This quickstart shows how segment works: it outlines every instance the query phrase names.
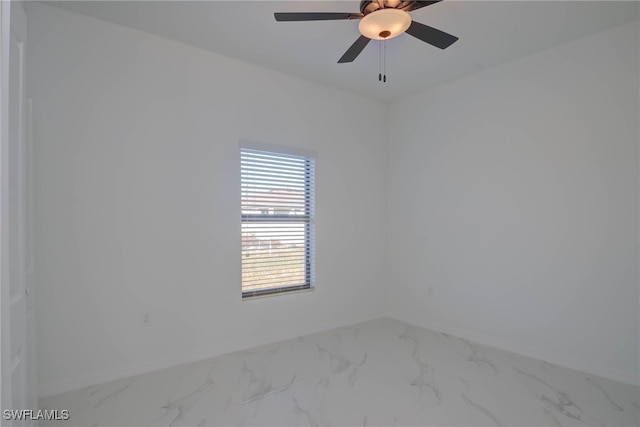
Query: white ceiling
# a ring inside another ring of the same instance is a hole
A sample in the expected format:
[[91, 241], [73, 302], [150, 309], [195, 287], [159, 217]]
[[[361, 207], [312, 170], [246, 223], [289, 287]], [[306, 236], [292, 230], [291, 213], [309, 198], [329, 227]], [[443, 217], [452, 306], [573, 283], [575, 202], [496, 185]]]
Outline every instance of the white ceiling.
[[357, 21], [275, 22], [273, 12], [302, 11], [359, 12], [359, 1], [236, 1], [83, 1], [49, 2], [68, 10], [110, 21], [273, 69], [309, 80], [347, 90], [381, 100], [392, 100], [544, 49], [573, 39], [640, 19], [640, 3], [633, 1], [475, 1], [447, 0], [412, 12], [413, 19], [459, 37], [459, 41], [446, 50], [437, 49], [405, 34], [387, 42], [387, 83], [378, 83], [378, 42], [371, 42], [353, 63], [337, 64], [337, 60], [358, 37]]

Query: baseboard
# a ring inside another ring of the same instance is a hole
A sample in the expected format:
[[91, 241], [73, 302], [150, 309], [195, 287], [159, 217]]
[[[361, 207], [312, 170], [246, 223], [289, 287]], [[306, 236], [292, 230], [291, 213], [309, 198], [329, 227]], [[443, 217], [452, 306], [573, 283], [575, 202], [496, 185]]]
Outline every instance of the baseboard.
[[523, 356], [548, 362], [560, 366], [624, 383], [636, 386], [640, 386], [640, 376], [635, 374], [622, 371], [601, 366], [596, 366], [588, 362], [582, 360], [574, 359], [533, 348], [529, 348], [516, 343], [492, 337], [473, 331], [439, 322], [432, 319], [422, 319], [418, 321], [403, 316], [385, 315], [386, 317], [447, 334], [474, 342], [480, 344], [511, 352]]
[[223, 350], [218, 347], [205, 350], [197, 354], [183, 354], [167, 359], [156, 360], [148, 363], [138, 364], [116, 369], [108, 370], [66, 380], [58, 381], [47, 384], [38, 384], [39, 398], [75, 390], [120, 379], [143, 374], [159, 370], [199, 361], [224, 354], [230, 353], [294, 338], [301, 336], [317, 333], [336, 328], [372, 320], [381, 317], [377, 315], [371, 315], [323, 323], [315, 328], [304, 328], [294, 329], [249, 340], [243, 340], [226, 345]]

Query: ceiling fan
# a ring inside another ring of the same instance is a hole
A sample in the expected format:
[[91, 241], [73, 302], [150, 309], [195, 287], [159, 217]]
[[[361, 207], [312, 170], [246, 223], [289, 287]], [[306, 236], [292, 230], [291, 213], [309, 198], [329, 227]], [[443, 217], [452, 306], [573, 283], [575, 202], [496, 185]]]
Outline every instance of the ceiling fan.
[[427, 1], [379, 0], [365, 0], [360, 2], [360, 13], [354, 13], [294, 12], [274, 13], [276, 21], [305, 21], [328, 20], [343, 20], [360, 19], [359, 28], [361, 35], [351, 46], [338, 61], [338, 63], [353, 62], [372, 39], [381, 40], [388, 40], [405, 32], [425, 42], [441, 49], [445, 49], [455, 42], [459, 38], [439, 30], [412, 20], [408, 12], [436, 3], [442, 0]]

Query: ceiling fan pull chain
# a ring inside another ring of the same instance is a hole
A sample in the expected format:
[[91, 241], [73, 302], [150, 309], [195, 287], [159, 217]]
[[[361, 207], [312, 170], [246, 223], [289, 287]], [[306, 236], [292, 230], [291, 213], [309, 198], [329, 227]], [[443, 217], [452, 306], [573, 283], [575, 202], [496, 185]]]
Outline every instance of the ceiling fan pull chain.
[[384, 75], [383, 78], [383, 82], [386, 83], [386, 40], [384, 40], [383, 43], [383, 71]]
[[382, 81], [382, 41], [379, 41], [379, 73], [378, 80], [381, 81]]

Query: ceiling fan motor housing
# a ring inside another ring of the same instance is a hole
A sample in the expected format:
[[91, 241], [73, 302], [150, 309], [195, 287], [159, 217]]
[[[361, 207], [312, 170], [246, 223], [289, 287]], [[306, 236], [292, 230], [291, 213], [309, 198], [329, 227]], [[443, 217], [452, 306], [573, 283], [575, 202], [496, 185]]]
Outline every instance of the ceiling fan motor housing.
[[360, 11], [365, 15], [380, 9], [380, 2], [384, 5], [384, 8], [395, 8], [403, 2], [400, 0], [383, 0], [379, 2], [376, 0], [365, 0], [360, 2]]
[[428, 5], [435, 2], [433, 1], [425, 1], [403, 0], [365, 0], [360, 2], [360, 10], [363, 15], [366, 15], [377, 10], [383, 9], [400, 9], [408, 12]]

